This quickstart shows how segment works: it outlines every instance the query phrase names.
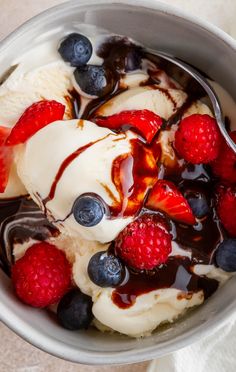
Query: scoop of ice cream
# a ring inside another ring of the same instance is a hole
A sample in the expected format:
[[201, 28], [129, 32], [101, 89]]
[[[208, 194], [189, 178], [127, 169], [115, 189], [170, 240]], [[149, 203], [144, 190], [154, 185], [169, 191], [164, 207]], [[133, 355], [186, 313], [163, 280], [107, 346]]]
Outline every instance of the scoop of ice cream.
[[[108, 129], [99, 127], [91, 122], [82, 120], [73, 120], [54, 122], [38, 132], [19, 150], [18, 159], [18, 174], [30, 195], [41, 208], [46, 211], [48, 217], [63, 231], [73, 235], [79, 234], [86, 239], [107, 242], [113, 240], [122, 229], [133, 219], [136, 212], [142, 205], [145, 194], [149, 187], [156, 179], [156, 163], [149, 149], [144, 149], [143, 156], [147, 162], [142, 171], [142, 182], [134, 183], [133, 174], [133, 167], [136, 162], [132, 157], [133, 145], [139, 142], [137, 135], [129, 131], [125, 133], [117, 134]], [[89, 193], [97, 195], [107, 207], [107, 212], [96, 226], [89, 227], [83, 226], [77, 222], [72, 212], [73, 206], [78, 197]], [[133, 186], [135, 199], [129, 200], [128, 195]], [[124, 217], [124, 209], [129, 209], [129, 213]], [[153, 176], [150, 176], [150, 171], [153, 171]]]
[[43, 99], [56, 100], [66, 106], [65, 118], [71, 118], [72, 109], [69, 98], [72, 87], [71, 77], [74, 69], [64, 62], [60, 57], [57, 51], [57, 40], [43, 43], [29, 50], [13, 61], [10, 70], [13, 70], [8, 78], [3, 83], [0, 88], [0, 104], [1, 108], [0, 117], [0, 123], [10, 126], [14, 125], [25, 110], [33, 103]]
[[114, 330], [132, 337], [140, 337], [150, 335], [153, 330], [162, 323], [173, 322], [179, 315], [184, 313], [187, 309], [200, 304], [204, 301], [204, 297], [201, 291], [193, 294], [191, 299], [184, 298], [178, 299], [178, 296], [182, 293], [178, 289], [171, 288], [152, 291], [147, 294], [142, 295], [137, 298], [135, 305], [125, 310], [118, 307], [114, 304], [111, 298], [111, 294], [112, 290], [103, 290], [96, 301], [93, 306], [93, 315], [102, 323]]
[[71, 78], [71, 68], [61, 61], [57, 61], [37, 68], [29, 71], [25, 71], [23, 62], [20, 64], [0, 88], [0, 104], [1, 108], [0, 117], [0, 122], [10, 126], [14, 125], [26, 108], [27, 108], [32, 104], [43, 99], [55, 100], [60, 102], [66, 106], [65, 118], [71, 118], [72, 107], [69, 98], [69, 90], [72, 89]]
[[[72, 110], [69, 91], [72, 89], [71, 76], [73, 73], [73, 69], [61, 60], [56, 47], [55, 43], [47, 42], [32, 49], [21, 56], [13, 62], [10, 68], [11, 74], [0, 86], [0, 125], [11, 127], [16, 123], [25, 110], [32, 104], [43, 99], [56, 100], [66, 106], [65, 118], [71, 118], [72, 114]], [[27, 193], [16, 173], [15, 165], [13, 164], [10, 175], [9, 181], [5, 192], [0, 195], [1, 198], [5, 198], [19, 196]]]
[[[93, 313], [95, 317], [98, 323], [99, 329], [101, 324], [106, 326], [105, 329], [114, 330], [132, 337], [139, 337], [148, 335], [162, 323], [173, 322], [178, 316], [182, 314], [190, 308], [201, 304], [204, 300], [203, 290], [190, 295], [185, 296], [183, 292], [175, 288], [166, 288], [154, 290], [139, 296], [131, 307], [127, 308], [120, 308], [113, 302], [112, 297], [113, 288], [100, 288], [93, 283], [88, 276], [87, 269], [90, 258], [97, 252], [106, 249], [106, 245], [104, 247], [93, 244], [90, 249], [86, 249], [82, 246], [76, 249], [74, 265], [73, 266], [73, 278], [76, 284], [83, 292], [92, 297], [93, 301]], [[194, 265], [194, 271], [199, 275], [206, 275], [210, 278], [217, 279], [220, 283], [224, 283], [228, 279], [229, 275], [224, 273], [213, 265], [202, 265]], [[186, 256], [191, 258], [191, 251], [183, 250], [174, 242], [172, 242], [172, 249], [171, 256]], [[97, 322], [95, 322], [95, 326], [97, 326]]]
[[139, 110], [146, 109], [154, 112], [154, 113], [167, 120], [171, 116], [176, 112], [178, 108], [182, 106], [186, 99], [187, 95], [183, 90], [179, 89], [166, 89], [162, 88], [157, 85], [151, 86], [138, 87], [132, 88], [120, 94], [109, 100], [96, 111], [96, 115], [107, 116], [118, 113], [122, 111], [129, 110]]

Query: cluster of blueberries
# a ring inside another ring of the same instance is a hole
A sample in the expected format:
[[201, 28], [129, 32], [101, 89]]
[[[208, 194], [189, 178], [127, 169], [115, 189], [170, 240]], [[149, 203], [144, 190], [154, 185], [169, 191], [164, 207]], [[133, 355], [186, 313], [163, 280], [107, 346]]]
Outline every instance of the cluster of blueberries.
[[102, 97], [106, 95], [112, 91], [116, 83], [114, 79], [113, 75], [110, 69], [103, 65], [100, 66], [88, 64], [93, 52], [93, 48], [91, 43], [89, 39], [85, 36], [78, 33], [72, 33], [65, 38], [61, 43], [59, 47], [58, 51], [64, 61], [70, 63], [71, 66], [76, 67], [74, 74], [74, 78], [80, 89], [82, 91], [88, 95], [98, 97]]

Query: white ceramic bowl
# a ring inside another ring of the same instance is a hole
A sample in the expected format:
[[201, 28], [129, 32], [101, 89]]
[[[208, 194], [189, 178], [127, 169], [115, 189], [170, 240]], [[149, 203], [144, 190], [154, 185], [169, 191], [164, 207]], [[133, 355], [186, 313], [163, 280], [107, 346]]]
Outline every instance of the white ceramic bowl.
[[[148, 46], [154, 48], [169, 52], [197, 66], [219, 82], [224, 87], [236, 98], [236, 76], [235, 72], [236, 58], [236, 44], [233, 39], [215, 27], [199, 20], [182, 13], [171, 7], [157, 1], [129, 0], [114, 1], [104, 0], [76, 0], [51, 9], [30, 20], [13, 33], [0, 44], [0, 75], [6, 70], [13, 59], [27, 46], [33, 45], [35, 39], [40, 34], [62, 25], [66, 28], [73, 22], [93, 24], [110, 30], [114, 32], [130, 36]], [[62, 329], [45, 311], [33, 309], [24, 305], [18, 301], [12, 291], [10, 279], [0, 269], [0, 319], [22, 337], [34, 345], [56, 356], [76, 362], [88, 364], [111, 364], [132, 363], [155, 358], [179, 349], [207, 335], [226, 320], [236, 307], [235, 289], [236, 285], [236, 277], [233, 278], [201, 307], [192, 312], [172, 325], [155, 333], [151, 336], [141, 340], [137, 340], [116, 334], [102, 334], [95, 330], [80, 332], [72, 332]]]

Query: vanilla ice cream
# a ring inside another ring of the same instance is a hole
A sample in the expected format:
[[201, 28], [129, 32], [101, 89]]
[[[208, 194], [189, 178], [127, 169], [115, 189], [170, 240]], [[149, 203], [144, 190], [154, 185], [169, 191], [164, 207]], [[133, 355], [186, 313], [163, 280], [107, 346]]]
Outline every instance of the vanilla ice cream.
[[126, 110], [139, 110], [144, 108], [151, 111], [155, 113], [166, 120], [177, 111], [179, 107], [181, 107], [187, 98], [187, 94], [183, 90], [177, 89], [168, 89], [164, 90], [160, 87], [155, 85], [150, 87], [149, 86], [143, 87], [136, 87], [128, 90], [116, 96], [110, 100], [98, 109], [96, 113], [97, 115], [106, 116], [114, 114]]
[[[131, 140], [136, 140], [138, 136], [129, 131], [121, 134], [116, 134], [108, 129], [99, 127], [91, 122], [83, 120], [72, 120], [56, 122], [44, 128], [34, 135], [18, 153], [17, 164], [18, 175], [33, 199], [47, 214], [54, 224], [68, 233], [74, 235], [78, 234], [88, 240], [96, 240], [103, 243], [113, 240], [117, 235], [134, 217], [109, 219], [105, 216], [99, 224], [93, 227], [85, 227], [77, 224], [71, 211], [75, 200], [81, 195], [87, 193], [95, 193], [110, 207], [114, 202], [121, 203], [121, 197], [111, 177], [113, 163], [115, 159], [122, 155], [132, 153]], [[60, 168], [70, 155], [88, 146], [68, 164], [57, 183], [54, 196], [45, 203], [50, 193]], [[38, 154], [42, 148], [44, 149], [38, 163]], [[156, 162], [151, 158], [154, 168]]]
[[[0, 108], [1, 106], [0, 120], [4, 125], [13, 126], [17, 121], [27, 107], [28, 107], [33, 103], [44, 99], [55, 100], [65, 105], [65, 118], [70, 119], [72, 116], [72, 108], [69, 99], [70, 95], [69, 91], [72, 89], [71, 76], [73, 70], [62, 61], [57, 61], [41, 66], [29, 70], [23, 61], [19, 64], [10, 76], [0, 87]], [[9, 111], [9, 106], [12, 109]]]

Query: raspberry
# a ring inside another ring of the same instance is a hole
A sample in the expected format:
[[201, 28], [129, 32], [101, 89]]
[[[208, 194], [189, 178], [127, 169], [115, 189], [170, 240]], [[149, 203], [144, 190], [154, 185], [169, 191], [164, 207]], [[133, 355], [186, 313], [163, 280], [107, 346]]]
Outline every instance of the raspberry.
[[[214, 174], [222, 180], [222, 181], [232, 183], [236, 183], [236, 155], [233, 150], [229, 147], [225, 141], [222, 141], [222, 142], [219, 155], [216, 160], [211, 163], [211, 166]], [[236, 143], [236, 131], [235, 131], [229, 134], [232, 140]]]
[[16, 293], [22, 301], [34, 307], [45, 307], [59, 301], [68, 290], [70, 288], [71, 280], [71, 267], [66, 258], [65, 254], [53, 245], [45, 242], [41, 242], [35, 244], [28, 249], [23, 257], [14, 264], [12, 268], [12, 278]]
[[179, 127], [176, 133], [175, 140], [175, 147], [180, 156], [184, 158], [187, 161], [194, 164], [207, 163], [211, 161], [215, 160], [219, 153], [221, 142], [221, 136], [215, 119], [207, 115], [194, 114], [185, 118], [180, 122]]
[[222, 224], [226, 230], [232, 237], [236, 237], [236, 187], [232, 188], [233, 187], [228, 187], [226, 188], [222, 188], [220, 189], [218, 197], [219, 197], [217, 207], [217, 212], [220, 220]]
[[163, 222], [156, 215], [146, 214], [140, 217], [128, 225], [118, 236], [115, 242], [115, 249], [117, 254], [130, 266], [137, 269], [144, 269], [149, 270], [166, 262], [169, 254], [171, 251], [171, 236]]

